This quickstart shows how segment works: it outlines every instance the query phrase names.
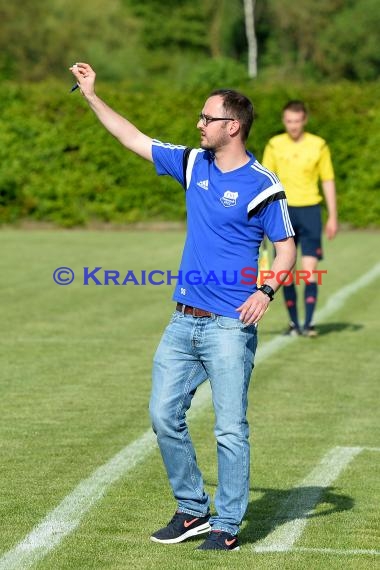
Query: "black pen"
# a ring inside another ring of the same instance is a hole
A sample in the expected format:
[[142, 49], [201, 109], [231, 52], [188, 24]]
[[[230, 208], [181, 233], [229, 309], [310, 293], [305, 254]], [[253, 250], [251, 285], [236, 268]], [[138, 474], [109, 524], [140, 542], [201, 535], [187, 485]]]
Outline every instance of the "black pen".
[[74, 92], [75, 90], [79, 88], [79, 84], [77, 83], [74, 85], [73, 86], [70, 91], [70, 93]]

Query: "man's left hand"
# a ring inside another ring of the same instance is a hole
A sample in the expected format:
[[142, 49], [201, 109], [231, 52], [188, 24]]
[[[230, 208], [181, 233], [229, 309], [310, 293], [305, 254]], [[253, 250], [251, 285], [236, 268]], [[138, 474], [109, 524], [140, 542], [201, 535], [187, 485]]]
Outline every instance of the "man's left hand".
[[261, 291], [257, 291], [249, 297], [241, 306], [236, 309], [240, 314], [239, 319], [246, 325], [254, 324], [258, 323], [266, 311], [270, 302], [270, 297]]

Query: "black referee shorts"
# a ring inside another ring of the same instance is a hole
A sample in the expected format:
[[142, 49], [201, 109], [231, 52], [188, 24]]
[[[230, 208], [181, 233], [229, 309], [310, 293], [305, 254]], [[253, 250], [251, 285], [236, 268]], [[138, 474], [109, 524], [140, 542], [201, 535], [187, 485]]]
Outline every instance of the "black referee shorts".
[[301, 250], [303, 256], [311, 256], [321, 260], [323, 257], [321, 236], [322, 232], [321, 207], [318, 203], [317, 205], [300, 207], [288, 206], [290, 218], [295, 234], [294, 238], [296, 245], [300, 244]]

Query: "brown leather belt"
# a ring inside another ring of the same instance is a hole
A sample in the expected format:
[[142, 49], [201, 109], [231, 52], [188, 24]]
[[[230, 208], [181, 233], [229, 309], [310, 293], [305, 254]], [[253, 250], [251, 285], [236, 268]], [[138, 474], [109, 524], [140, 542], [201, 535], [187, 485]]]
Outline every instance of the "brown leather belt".
[[212, 317], [214, 314], [208, 311], [194, 307], [181, 304], [182, 303], [177, 303], [176, 308], [176, 310], [183, 313], [184, 314], [190, 315], [194, 317]]

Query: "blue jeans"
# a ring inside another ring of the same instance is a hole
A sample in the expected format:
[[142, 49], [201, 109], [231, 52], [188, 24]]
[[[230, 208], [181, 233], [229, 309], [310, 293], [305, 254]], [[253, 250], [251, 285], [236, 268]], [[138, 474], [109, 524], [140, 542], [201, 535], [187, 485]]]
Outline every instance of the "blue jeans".
[[250, 459], [249, 428], [246, 416], [247, 406], [247, 395], [257, 342], [256, 326], [244, 326], [239, 320], [221, 316], [205, 317], [195, 317], [175, 311], [164, 333], [154, 358], [152, 393], [150, 403], [150, 414], [170, 483], [180, 511], [199, 517], [209, 513], [210, 498], [206, 492], [186, 422], [186, 414], [198, 386], [209, 378], [216, 421], [214, 430], [217, 443], [218, 471], [218, 485], [214, 501], [217, 514], [209, 519], [213, 530], [221, 530], [233, 534], [237, 533], [248, 504]]

